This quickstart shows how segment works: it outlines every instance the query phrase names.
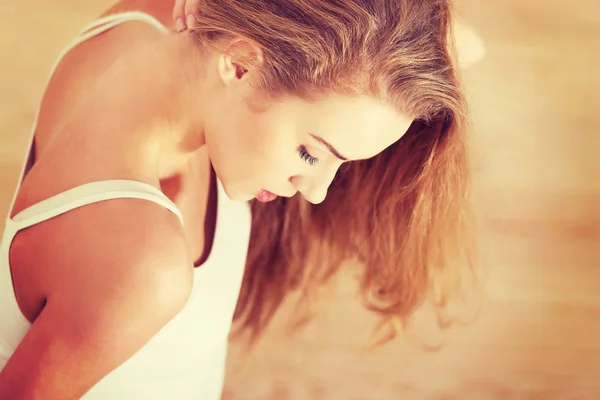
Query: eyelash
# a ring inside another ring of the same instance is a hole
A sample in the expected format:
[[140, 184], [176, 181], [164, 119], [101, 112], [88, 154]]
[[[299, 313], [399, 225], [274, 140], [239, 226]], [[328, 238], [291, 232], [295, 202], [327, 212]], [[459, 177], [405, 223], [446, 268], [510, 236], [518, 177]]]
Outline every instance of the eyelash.
[[313, 166], [319, 163], [319, 159], [314, 157], [309, 154], [305, 146], [300, 146], [299, 150], [298, 151], [300, 158], [310, 165]]

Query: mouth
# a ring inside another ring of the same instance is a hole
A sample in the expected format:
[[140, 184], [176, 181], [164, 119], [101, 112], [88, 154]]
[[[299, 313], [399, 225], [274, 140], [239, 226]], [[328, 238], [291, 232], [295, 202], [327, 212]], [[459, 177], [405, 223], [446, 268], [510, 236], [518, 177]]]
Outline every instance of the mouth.
[[263, 203], [271, 202], [271, 201], [275, 200], [278, 196], [264, 189], [261, 189], [256, 197], [257, 200]]

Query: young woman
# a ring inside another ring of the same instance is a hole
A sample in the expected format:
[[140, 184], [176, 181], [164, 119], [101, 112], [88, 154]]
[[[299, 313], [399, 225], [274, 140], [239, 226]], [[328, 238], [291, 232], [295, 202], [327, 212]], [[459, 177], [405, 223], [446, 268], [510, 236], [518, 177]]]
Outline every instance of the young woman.
[[361, 283], [367, 305], [386, 318], [405, 318], [428, 298], [438, 306], [440, 322], [448, 322], [446, 307], [464, 285], [463, 275], [470, 270], [465, 234], [468, 229], [467, 189], [468, 175], [465, 135], [466, 108], [452, 52], [450, 4], [446, 1], [375, 0], [227, 1], [204, 0], [195, 4], [199, 17], [184, 27], [178, 17], [186, 4], [176, 4], [177, 28], [171, 22], [173, 4], [160, 0], [125, 0], [88, 28], [63, 52], [54, 68], [32, 131], [30, 150], [13, 200], [0, 249], [0, 399], [219, 399], [222, 388], [227, 341], [234, 313], [239, 326], [260, 334], [290, 289], [310, 290], [334, 273], [343, 260], [354, 259], [365, 265]]

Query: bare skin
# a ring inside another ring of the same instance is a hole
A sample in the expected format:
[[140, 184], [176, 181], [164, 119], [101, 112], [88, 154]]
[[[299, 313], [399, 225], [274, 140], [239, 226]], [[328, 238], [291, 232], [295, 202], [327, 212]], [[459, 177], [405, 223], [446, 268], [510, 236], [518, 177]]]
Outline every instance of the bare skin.
[[[315, 204], [323, 201], [334, 175], [343, 162], [373, 157], [398, 140], [413, 120], [370, 98], [331, 95], [315, 104], [292, 98], [272, 105], [250, 87], [253, 69], [238, 77], [238, 66], [225, 56], [203, 54], [187, 32], [164, 36], [144, 23], [131, 22], [113, 29], [75, 48], [64, 60], [47, 89], [35, 138], [36, 162], [24, 181], [11, 215], [53, 195], [83, 183], [107, 179], [130, 179], [146, 182], [160, 189], [180, 207], [186, 223], [184, 229], [173, 214], [154, 204], [139, 200], [116, 200], [86, 206], [20, 232], [11, 246], [10, 258], [16, 297], [23, 314], [33, 325], [0, 375], [0, 399], [68, 399], [81, 397], [93, 385], [139, 350], [156, 332], [178, 313], [190, 294], [193, 266], [200, 267], [210, 251], [214, 229], [214, 186], [211, 164], [230, 199], [246, 201], [264, 189], [285, 197], [298, 193]], [[175, 31], [173, 3], [157, 0], [125, 0], [107, 12], [138, 10], [152, 15]], [[261, 53], [245, 41], [229, 43], [242, 55]]]
[[[142, 23], [128, 23], [80, 45], [68, 55], [46, 91], [36, 137], [36, 163], [23, 183], [12, 215], [43, 199], [80, 184], [103, 179], [131, 179], [143, 181], [163, 189], [181, 208], [186, 220], [195, 220], [183, 229], [175, 215], [155, 204], [139, 200], [118, 200], [89, 205], [20, 232], [11, 246], [11, 266], [17, 301], [25, 317], [34, 324], [0, 374], [0, 399], [77, 399], [103, 377], [134, 354], [182, 308], [191, 290], [193, 262], [201, 258], [205, 247], [203, 221], [206, 215], [210, 172], [207, 155], [194, 146], [193, 126], [184, 118], [164, 117], [164, 105], [154, 100], [175, 92], [180, 103], [186, 102], [177, 85], [171, 87], [169, 78], [174, 71], [183, 75], [185, 71], [161, 62], [159, 67], [146, 70], [154, 77], [156, 95], [136, 96], [142, 83], [129, 65], [151, 63], [157, 53], [143, 46], [156, 41], [157, 31]], [[155, 15], [168, 24], [171, 8], [166, 2], [125, 1], [117, 7], [122, 10], [141, 9]], [[186, 51], [186, 36], [182, 36], [179, 43], [166, 44], [174, 64], [180, 51]], [[171, 127], [169, 140], [157, 133], [162, 123], [170, 120], [181, 123]], [[181, 143], [192, 144], [181, 151]], [[102, 78], [102, 87], [93, 83]], [[150, 115], [161, 115], [155, 121]]]

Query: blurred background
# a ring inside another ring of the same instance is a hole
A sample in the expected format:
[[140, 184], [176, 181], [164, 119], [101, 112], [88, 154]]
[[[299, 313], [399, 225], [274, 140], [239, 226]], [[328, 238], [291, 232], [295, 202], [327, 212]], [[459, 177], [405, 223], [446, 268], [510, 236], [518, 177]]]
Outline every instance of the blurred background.
[[[435, 352], [426, 352], [402, 338], [366, 354], [362, 349], [377, 321], [358, 302], [350, 266], [322, 295], [316, 319], [292, 336], [285, 328], [285, 316], [296, 312], [288, 305], [252, 354], [241, 356], [239, 343], [233, 340], [224, 399], [329, 399], [333, 400], [424, 399], [536, 399], [551, 400], [600, 399], [600, 136], [600, 4], [597, 0], [457, 1], [459, 16], [480, 35], [486, 47], [485, 58], [464, 72], [464, 82], [472, 109], [475, 187], [482, 261], [488, 271], [487, 296], [483, 311], [476, 323], [450, 331], [445, 338], [445, 346]], [[113, 0], [1, 0], [0, 15], [0, 212], [5, 215], [26, 145], [27, 136], [51, 66], [62, 47], [88, 23], [112, 4]]]

